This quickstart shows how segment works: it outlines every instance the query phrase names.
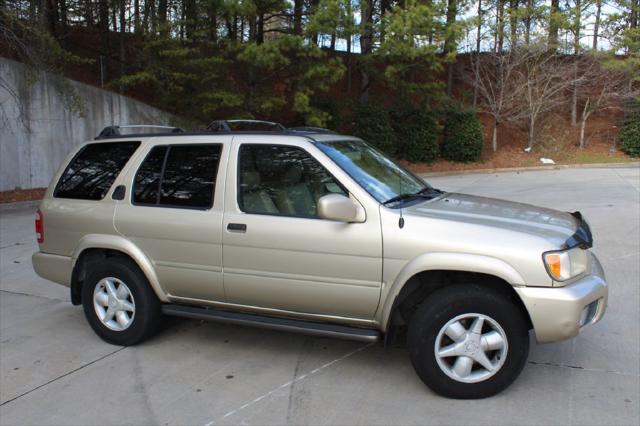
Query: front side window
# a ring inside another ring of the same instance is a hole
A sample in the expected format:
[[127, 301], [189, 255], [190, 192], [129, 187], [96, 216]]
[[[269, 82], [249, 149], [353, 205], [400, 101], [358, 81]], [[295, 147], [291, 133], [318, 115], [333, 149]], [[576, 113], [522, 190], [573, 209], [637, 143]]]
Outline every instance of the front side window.
[[212, 207], [215, 184], [222, 146], [218, 144], [201, 144], [197, 145], [185, 145], [157, 146], [153, 148], [141, 165], [135, 177], [133, 192], [133, 200], [135, 204], [164, 206], [169, 207], [208, 208]]
[[116, 142], [87, 144], [72, 160], [65, 170], [55, 188], [53, 197], [90, 200], [102, 200], [121, 171], [141, 143], [137, 142]]
[[347, 192], [319, 162], [303, 149], [291, 146], [258, 144], [245, 144], [240, 147], [239, 156], [239, 175], [238, 202], [241, 210], [247, 213], [280, 215], [317, 218], [317, 203], [319, 198], [330, 193], [347, 194]]
[[412, 173], [397, 164], [382, 153], [362, 141], [354, 140], [321, 142], [315, 145], [329, 157], [379, 202], [383, 203], [403, 194], [411, 194], [420, 192], [430, 187]]

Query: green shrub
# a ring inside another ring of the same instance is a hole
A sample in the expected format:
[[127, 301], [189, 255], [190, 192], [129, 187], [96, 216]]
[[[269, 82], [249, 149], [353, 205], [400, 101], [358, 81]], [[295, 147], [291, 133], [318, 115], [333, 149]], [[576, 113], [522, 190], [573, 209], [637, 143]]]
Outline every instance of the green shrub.
[[446, 112], [446, 119], [443, 143], [441, 149], [443, 158], [451, 161], [466, 162], [478, 161], [481, 156], [483, 145], [483, 136], [480, 123], [474, 111], [470, 110], [451, 109]]
[[401, 100], [391, 111], [392, 125], [395, 131], [397, 144], [402, 155], [408, 160], [412, 162], [426, 162], [431, 163], [437, 158], [439, 149], [437, 141], [437, 125], [434, 111], [426, 107], [416, 107], [407, 100]]
[[619, 137], [622, 149], [626, 154], [632, 157], [640, 157], [640, 117], [635, 117], [627, 121], [623, 126], [620, 132]]
[[388, 113], [381, 102], [370, 101], [364, 105], [358, 105], [355, 110], [355, 123], [353, 131], [354, 135], [363, 139], [388, 154], [392, 155], [396, 153], [397, 148], [394, 142], [394, 132], [390, 122], [390, 118]]

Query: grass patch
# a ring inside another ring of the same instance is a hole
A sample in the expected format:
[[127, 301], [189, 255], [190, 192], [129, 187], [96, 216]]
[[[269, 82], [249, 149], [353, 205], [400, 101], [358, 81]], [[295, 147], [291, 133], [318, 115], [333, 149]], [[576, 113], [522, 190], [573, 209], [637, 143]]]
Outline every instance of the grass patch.
[[630, 157], [620, 153], [610, 154], [605, 153], [583, 152], [576, 152], [572, 155], [569, 155], [566, 159], [567, 163], [585, 164], [608, 163], [631, 162], [635, 160]]

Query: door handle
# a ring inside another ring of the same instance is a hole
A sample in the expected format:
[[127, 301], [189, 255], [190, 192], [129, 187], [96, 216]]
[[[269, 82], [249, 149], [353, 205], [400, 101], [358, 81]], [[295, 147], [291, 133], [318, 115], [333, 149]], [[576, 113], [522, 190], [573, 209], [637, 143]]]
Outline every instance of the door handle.
[[229, 223], [227, 226], [227, 230], [232, 232], [245, 233], [247, 229], [247, 225], [246, 224], [234, 223]]

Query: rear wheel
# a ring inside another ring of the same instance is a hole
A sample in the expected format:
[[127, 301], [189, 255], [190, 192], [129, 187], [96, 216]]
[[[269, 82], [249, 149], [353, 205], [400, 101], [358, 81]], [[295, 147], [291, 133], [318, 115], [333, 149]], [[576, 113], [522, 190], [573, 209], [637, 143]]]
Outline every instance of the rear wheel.
[[112, 344], [127, 346], [136, 344], [150, 337], [158, 328], [162, 316], [159, 302], [144, 275], [135, 264], [127, 259], [112, 258], [92, 265], [84, 284], [82, 295], [82, 302], [85, 315], [93, 330], [105, 341]]
[[435, 292], [420, 305], [412, 317], [409, 325], [408, 344], [412, 363], [417, 373], [426, 385], [441, 395], [454, 398], [483, 398], [496, 394], [510, 385], [522, 371], [528, 355], [529, 343], [527, 322], [520, 309], [510, 298], [496, 291], [473, 285], [456, 285]]

